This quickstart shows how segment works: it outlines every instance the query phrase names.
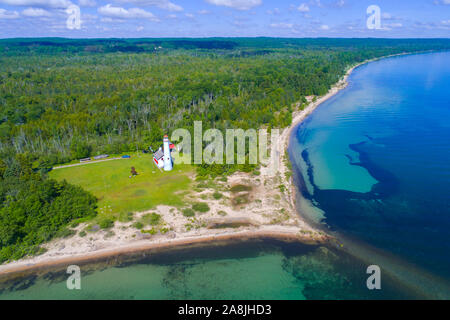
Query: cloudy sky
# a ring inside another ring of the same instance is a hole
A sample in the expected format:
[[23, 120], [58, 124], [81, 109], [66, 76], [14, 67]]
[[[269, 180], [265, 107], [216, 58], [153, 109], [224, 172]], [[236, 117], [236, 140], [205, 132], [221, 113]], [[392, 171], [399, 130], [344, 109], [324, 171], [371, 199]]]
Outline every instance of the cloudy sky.
[[[247, 37], [262, 36], [287, 37], [450, 37], [450, 0], [289, 0], [0, 0], [0, 38], [21, 37], [61, 37], [80, 38], [103, 37], [207, 37], [213, 36], [228, 37]], [[371, 14], [367, 14], [367, 10], [370, 5], [377, 5], [380, 9], [380, 23], [376, 29], [368, 29], [367, 20]], [[79, 11], [80, 20], [76, 18]]]

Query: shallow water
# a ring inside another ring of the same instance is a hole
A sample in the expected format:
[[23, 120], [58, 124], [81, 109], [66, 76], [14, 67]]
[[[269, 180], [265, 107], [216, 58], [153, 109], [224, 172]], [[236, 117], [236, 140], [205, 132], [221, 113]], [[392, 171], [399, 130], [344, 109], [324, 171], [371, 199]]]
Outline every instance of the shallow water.
[[290, 155], [298, 174], [297, 182], [305, 198], [310, 201], [310, 216], [315, 217], [319, 211], [323, 217], [322, 222], [332, 229], [392, 254], [446, 280], [450, 279], [450, 123], [450, 52], [395, 57], [367, 64], [356, 69], [349, 79], [349, 86], [315, 110], [311, 116], [296, 129], [290, 144]]
[[67, 275], [63, 272], [55, 272], [37, 277], [33, 276], [3, 284], [0, 288], [0, 299], [287, 299], [292, 300], [315, 299], [359, 299], [404, 298], [408, 297], [392, 284], [388, 284], [381, 292], [367, 290], [366, 284], [366, 266], [349, 256], [330, 248], [297, 244], [290, 244], [269, 240], [230, 244], [205, 248], [193, 248], [157, 254], [146, 254], [129, 261], [115, 262], [113, 267], [101, 263], [91, 266], [82, 266], [81, 290], [68, 290], [66, 286]]

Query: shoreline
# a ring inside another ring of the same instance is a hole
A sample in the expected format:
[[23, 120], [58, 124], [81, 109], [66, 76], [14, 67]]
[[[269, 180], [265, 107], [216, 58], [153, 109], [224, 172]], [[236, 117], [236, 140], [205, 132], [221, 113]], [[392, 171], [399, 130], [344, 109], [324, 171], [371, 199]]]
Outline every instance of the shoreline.
[[[290, 137], [294, 129], [303, 121], [320, 105], [348, 86], [348, 78], [356, 68], [370, 62], [395, 56], [413, 54], [415, 53], [401, 53], [367, 60], [350, 67], [345, 74], [325, 95], [309, 103], [304, 109], [294, 113], [291, 125], [283, 130], [278, 141], [278, 147], [282, 152], [280, 167], [277, 173], [281, 182], [287, 185], [286, 191], [282, 193], [288, 203], [291, 216], [292, 224], [261, 224], [255, 227], [238, 230], [213, 230], [209, 229], [203, 234], [189, 232], [181, 233], [178, 237], [153, 240], [135, 240], [131, 242], [122, 242], [118, 245], [112, 245], [80, 253], [56, 253], [52, 256], [46, 256], [26, 257], [20, 260], [0, 265], [0, 278], [24, 272], [31, 272], [44, 269], [50, 269], [73, 263], [85, 263], [114, 256], [162, 249], [166, 250], [191, 245], [201, 245], [208, 246], [216, 243], [237, 240], [269, 238], [284, 241], [293, 241], [309, 245], [325, 244], [330, 242], [334, 237], [315, 226], [311, 225], [297, 208], [296, 203], [296, 196], [298, 192], [292, 177], [288, 178], [284, 177], [288, 170], [285, 160], [290, 161], [286, 157]], [[273, 208], [267, 208], [265, 213], [270, 215]], [[277, 156], [277, 152], [273, 152], [271, 156]]]
[[160, 250], [182, 249], [189, 246], [206, 247], [214, 245], [226, 244], [232, 241], [262, 240], [267, 239], [277, 240], [285, 242], [295, 242], [307, 245], [318, 245], [326, 243], [329, 239], [313, 239], [307, 235], [300, 236], [295, 228], [282, 230], [279, 228], [264, 227], [260, 229], [250, 231], [244, 230], [233, 232], [225, 232], [216, 234], [187, 237], [156, 242], [138, 241], [132, 244], [90, 252], [83, 254], [66, 257], [58, 257], [34, 264], [21, 261], [0, 266], [0, 283], [6, 278], [19, 276], [25, 273], [31, 273], [41, 271], [49, 271], [76, 263], [81, 264], [86, 264], [97, 261], [120, 255], [129, 255], [143, 253], [149, 253]]
[[[287, 160], [290, 162], [289, 156], [287, 153], [287, 159], [285, 159], [290, 142], [291, 136], [295, 128], [299, 125], [318, 107], [344, 89], [348, 86], [348, 79], [349, 77], [355, 69], [367, 63], [390, 57], [408, 54], [411, 53], [401, 53], [392, 55], [366, 60], [348, 68], [342, 78], [335, 84], [334, 84], [326, 94], [318, 98], [314, 101], [309, 102], [307, 106], [302, 110], [294, 112], [292, 122], [290, 126], [284, 129], [281, 135], [279, 143], [281, 146], [283, 151], [287, 151], [283, 156], [283, 161]], [[290, 201], [301, 218], [314, 228], [324, 231], [324, 228], [322, 228], [316, 224], [311, 223], [297, 208], [296, 204], [299, 194], [298, 188], [296, 187], [292, 176], [287, 182], [289, 186], [287, 187], [290, 191]]]
[[[360, 240], [344, 234], [340, 232], [329, 232], [318, 224], [311, 221], [305, 216], [302, 218], [313, 225], [316, 228], [322, 229], [335, 240], [334, 244], [342, 251], [363, 262], [368, 265], [372, 264], [374, 260], [382, 262], [384, 272], [389, 277], [391, 281], [395, 281], [399, 287], [408, 292], [413, 292], [415, 297], [422, 299], [449, 299], [450, 295], [450, 284], [447, 279], [441, 278], [441, 276], [433, 274], [424, 269], [389, 252], [371, 245]], [[398, 56], [433, 53], [437, 51], [432, 50], [430, 51], [425, 51], [395, 54], [367, 60], [356, 65], [348, 69], [344, 77], [324, 96], [323, 96], [314, 103], [310, 103], [305, 109], [306, 115], [300, 114], [293, 120], [293, 124], [290, 128], [288, 136], [290, 138], [295, 127], [302, 123], [306, 118], [310, 114], [321, 104], [329, 99], [348, 86], [348, 78], [356, 68], [371, 62]], [[299, 200], [305, 199], [296, 186], [293, 186]], [[289, 139], [286, 145], [289, 146]], [[300, 210], [298, 214], [303, 214]]]
[[[408, 52], [393, 54], [365, 60], [366, 61], [361, 62], [349, 67], [342, 78], [337, 83], [333, 85], [325, 95], [318, 97], [316, 101], [312, 101], [302, 110], [293, 113], [293, 119], [291, 125], [284, 130], [281, 136], [281, 145], [283, 150], [287, 151], [290, 143], [290, 139], [294, 129], [299, 125], [318, 107], [344, 89], [348, 86], [348, 79], [355, 69], [366, 64], [380, 60], [398, 56], [426, 53], [430, 53], [435, 51], [431, 50], [430, 51]], [[291, 198], [291, 203], [295, 206], [296, 202], [298, 198], [302, 199], [303, 197], [299, 192], [293, 181], [292, 176], [288, 181]], [[298, 213], [304, 221], [315, 229], [325, 232], [325, 228], [323, 228], [318, 224], [313, 222], [308, 218], [303, 215], [300, 211], [296, 209]], [[289, 155], [287, 155], [288, 159], [286, 160], [290, 162]], [[327, 233], [328, 236], [333, 237], [331, 234]], [[284, 161], [285, 155], [284, 154], [283, 159]]]

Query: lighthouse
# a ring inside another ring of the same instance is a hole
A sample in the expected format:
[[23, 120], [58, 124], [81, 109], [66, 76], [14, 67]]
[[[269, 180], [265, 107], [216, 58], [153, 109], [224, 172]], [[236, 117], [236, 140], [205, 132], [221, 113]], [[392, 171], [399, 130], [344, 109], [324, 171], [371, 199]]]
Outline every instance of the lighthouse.
[[169, 140], [167, 135], [165, 135], [163, 140], [164, 160], [164, 171], [171, 171], [173, 168], [173, 164], [171, 154], [171, 152]]

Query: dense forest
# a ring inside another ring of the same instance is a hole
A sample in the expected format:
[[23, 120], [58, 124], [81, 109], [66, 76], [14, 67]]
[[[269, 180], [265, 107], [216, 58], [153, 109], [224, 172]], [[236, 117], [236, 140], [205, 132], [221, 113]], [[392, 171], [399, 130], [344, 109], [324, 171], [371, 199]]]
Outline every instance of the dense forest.
[[[95, 214], [95, 199], [79, 188], [49, 180], [46, 175], [53, 165], [103, 153], [114, 154], [145, 149], [159, 144], [164, 133], [170, 134], [176, 128], [192, 129], [194, 120], [203, 120], [203, 128], [279, 128], [288, 126], [292, 119], [293, 103], [306, 101], [305, 96], [322, 95], [343, 76], [348, 66], [372, 58], [398, 53], [450, 49], [450, 41], [443, 39], [409, 40], [365, 39], [300, 39], [246, 38], [232, 39], [104, 39], [78, 40], [43, 38], [39, 39], [0, 39], [0, 196], [2, 203], [0, 210], [0, 262], [21, 256], [35, 249], [37, 245], [52, 238], [73, 219]], [[231, 171], [238, 167], [222, 166], [201, 166], [198, 171], [203, 174], [210, 169], [222, 173]]]
[[18, 259], [25, 255], [40, 252], [39, 244], [51, 239], [55, 236], [64, 236], [65, 228], [73, 219], [95, 217], [97, 199], [80, 187], [71, 185], [65, 182], [60, 183], [50, 179], [46, 179], [39, 173], [33, 171], [28, 157], [18, 154], [14, 157], [8, 158], [7, 165], [0, 166], [0, 199], [2, 204], [0, 208], [0, 263], [10, 259]]

